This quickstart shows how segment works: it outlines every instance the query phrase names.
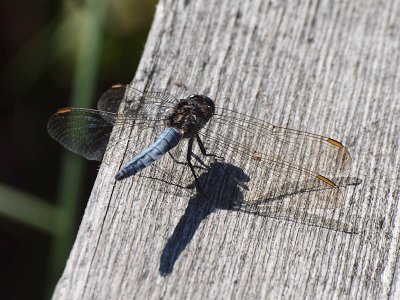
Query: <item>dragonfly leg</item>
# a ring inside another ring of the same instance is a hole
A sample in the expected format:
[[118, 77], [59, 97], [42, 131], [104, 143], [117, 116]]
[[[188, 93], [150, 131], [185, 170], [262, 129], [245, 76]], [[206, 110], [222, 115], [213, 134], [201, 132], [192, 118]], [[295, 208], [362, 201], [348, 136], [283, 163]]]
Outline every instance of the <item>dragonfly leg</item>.
[[[204, 167], [202, 167], [195, 165], [192, 164], [194, 168], [208, 169], [208, 167], [192, 150], [191, 155], [191, 157], [193, 157]], [[184, 161], [179, 161], [172, 153], [168, 152], [169, 155], [173, 161], [177, 164], [182, 165], [186, 165], [188, 164], [187, 161], [183, 162]]]
[[218, 158], [222, 160], [224, 160], [224, 158], [220, 156], [218, 156], [214, 154], [207, 153], [206, 149], [199, 135], [197, 133], [196, 138], [197, 142], [201, 151], [204, 156], [209, 156]]
[[179, 160], [174, 157], [172, 153], [171, 154], [169, 150], [168, 153], [169, 155], [175, 163], [181, 165], [186, 165], [186, 162], [179, 161]]
[[195, 181], [197, 187], [199, 192], [204, 196], [205, 196], [205, 194], [202, 189], [197, 176], [193, 165], [191, 161], [192, 155], [192, 150], [194, 138], [190, 138], [188, 144], [188, 148], [186, 158], [187, 159], [187, 163], [194, 177]]

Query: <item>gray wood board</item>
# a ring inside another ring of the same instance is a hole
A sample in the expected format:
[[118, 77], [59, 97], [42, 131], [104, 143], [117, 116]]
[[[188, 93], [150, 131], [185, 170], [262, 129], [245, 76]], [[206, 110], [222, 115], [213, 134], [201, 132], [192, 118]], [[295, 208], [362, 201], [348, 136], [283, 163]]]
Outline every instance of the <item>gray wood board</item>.
[[[159, 298], [200, 299], [231, 298], [235, 299], [296, 298], [400, 298], [399, 262], [400, 222], [399, 216], [400, 144], [400, 1], [264, 1], [212, 0], [190, 1], [165, 0], [159, 3], [141, 62], [133, 82], [138, 89], [167, 90], [181, 99], [194, 92], [210, 95], [218, 105], [225, 105], [247, 114], [256, 116], [274, 124], [329, 136], [343, 142], [352, 154], [353, 162], [346, 175], [362, 179], [361, 185], [341, 187], [346, 202], [343, 206], [325, 214], [334, 214], [346, 222], [354, 222], [361, 231], [356, 235], [286, 220], [226, 209], [215, 209], [206, 213], [200, 203], [189, 208], [190, 197], [173, 195], [145, 185], [140, 176], [116, 183], [113, 178], [121, 164], [123, 153], [109, 152], [118, 162], [102, 165], [65, 270], [55, 290], [54, 299], [106, 299]], [[143, 137], [149, 144], [154, 137]]]

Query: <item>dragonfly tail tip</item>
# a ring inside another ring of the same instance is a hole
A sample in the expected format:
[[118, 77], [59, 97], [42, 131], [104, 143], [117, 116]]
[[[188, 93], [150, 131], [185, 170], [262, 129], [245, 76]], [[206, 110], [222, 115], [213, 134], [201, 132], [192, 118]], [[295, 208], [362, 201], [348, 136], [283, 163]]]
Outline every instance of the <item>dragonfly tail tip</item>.
[[122, 171], [120, 171], [115, 175], [115, 179], [118, 181], [122, 180], [122, 179], [126, 178], [126, 174]]

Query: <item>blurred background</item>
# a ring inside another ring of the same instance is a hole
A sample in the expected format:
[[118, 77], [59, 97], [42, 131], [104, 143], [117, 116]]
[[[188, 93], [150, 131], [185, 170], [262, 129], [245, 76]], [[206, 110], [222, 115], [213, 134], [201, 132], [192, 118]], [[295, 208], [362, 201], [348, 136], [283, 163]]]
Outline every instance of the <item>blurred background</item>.
[[60, 275], [73, 242], [100, 163], [85, 161], [77, 156], [69, 153], [49, 137], [46, 130], [47, 119], [58, 109], [65, 106], [94, 107], [98, 97], [114, 83], [129, 83], [133, 78], [152, 22], [157, 0], [67, 0], [63, 1], [45, 0], [0, 1], [1, 12], [0, 83], [0, 224], [1, 237], [0, 258], [0, 299], [49, 299]]

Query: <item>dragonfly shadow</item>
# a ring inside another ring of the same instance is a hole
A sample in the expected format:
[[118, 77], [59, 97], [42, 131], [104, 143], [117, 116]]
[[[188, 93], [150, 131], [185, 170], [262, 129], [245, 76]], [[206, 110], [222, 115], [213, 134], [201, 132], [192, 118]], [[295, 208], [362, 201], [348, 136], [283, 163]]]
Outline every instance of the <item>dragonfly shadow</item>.
[[243, 198], [243, 194], [240, 187], [249, 181], [249, 177], [239, 168], [229, 164], [218, 162], [214, 162], [207, 171], [198, 178], [199, 183], [203, 190], [198, 192], [190, 198], [186, 209], [165, 246], [161, 255], [159, 271], [162, 276], [166, 276], [172, 272], [175, 263], [183, 251], [189, 243], [203, 220], [207, 218], [210, 214], [218, 209], [229, 210], [234, 209], [236, 203], [241, 202]]
[[[262, 211], [259, 206], [252, 206], [244, 202], [244, 193], [247, 188], [246, 183], [251, 180], [246, 173], [241, 169], [233, 165], [222, 162], [214, 162], [207, 171], [198, 178], [199, 183], [202, 189], [189, 199], [187, 207], [163, 249], [160, 259], [159, 273], [163, 276], [169, 275], [172, 271], [176, 261], [192, 239], [203, 220], [218, 209], [238, 211], [246, 213], [249, 213], [263, 217], [270, 217], [278, 219], [283, 219], [291, 221], [335, 230], [350, 233], [356, 233], [357, 231], [343, 223], [339, 221], [328, 222], [319, 216], [310, 214], [308, 218], [297, 220], [280, 213], [277, 214], [270, 211]], [[277, 187], [276, 192], [274, 197], [267, 197], [263, 199], [265, 203], [278, 201], [287, 198], [296, 193], [300, 194], [308, 192], [314, 189], [297, 185], [297, 190], [292, 189], [284, 190], [288, 186]], [[347, 178], [338, 178], [340, 186], [357, 185], [362, 181], [357, 178], [349, 177]]]

